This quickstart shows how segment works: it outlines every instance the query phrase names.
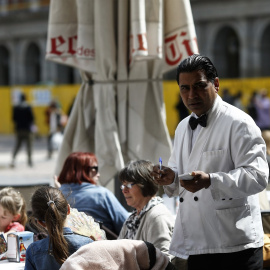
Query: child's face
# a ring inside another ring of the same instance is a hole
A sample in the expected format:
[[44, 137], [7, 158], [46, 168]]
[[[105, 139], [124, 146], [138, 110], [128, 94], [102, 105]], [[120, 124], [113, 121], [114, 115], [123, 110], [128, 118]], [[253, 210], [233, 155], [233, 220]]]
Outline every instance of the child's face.
[[15, 216], [10, 213], [10, 212], [5, 209], [0, 205], [0, 232], [4, 232], [9, 224], [13, 221], [14, 221], [15, 217]]

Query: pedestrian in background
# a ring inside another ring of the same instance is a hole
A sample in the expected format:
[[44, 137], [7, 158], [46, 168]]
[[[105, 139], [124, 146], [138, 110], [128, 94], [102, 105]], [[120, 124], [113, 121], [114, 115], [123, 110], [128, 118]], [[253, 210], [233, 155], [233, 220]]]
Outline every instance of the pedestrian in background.
[[241, 101], [243, 95], [241, 90], [240, 90], [235, 94], [233, 104], [231, 104], [238, 108], [244, 111], [244, 107], [242, 101], [242, 99]]
[[32, 128], [34, 124], [34, 115], [31, 107], [26, 101], [26, 95], [22, 92], [20, 96], [20, 101], [18, 105], [14, 106], [13, 111], [13, 116], [12, 118], [14, 122], [15, 127], [16, 139], [15, 145], [12, 158], [11, 167], [15, 167], [15, 159], [17, 154], [20, 149], [23, 142], [25, 142], [26, 143], [28, 160], [28, 164], [31, 168], [33, 166], [32, 159], [32, 149], [33, 137]]
[[258, 92], [254, 91], [251, 96], [249, 102], [247, 106], [247, 113], [252, 117], [255, 122], [256, 122], [257, 118], [257, 110], [256, 101], [257, 93]]
[[[64, 128], [62, 116], [64, 115], [56, 101], [51, 101], [51, 102], [45, 111], [46, 122], [48, 126], [49, 130], [48, 138], [47, 139], [48, 159], [51, 159], [54, 150], [58, 149], [60, 145], [61, 144], [53, 143], [60, 137], [60, 141], [61, 141], [63, 130]], [[55, 138], [53, 137], [56, 136]]]
[[175, 106], [176, 111], [177, 110], [179, 118], [179, 122], [185, 118], [185, 117], [189, 116], [189, 112], [187, 108], [185, 106], [182, 100], [180, 95], [179, 94], [179, 99]]
[[234, 96], [230, 94], [230, 93], [229, 89], [226, 88], [222, 90], [224, 91], [222, 92], [223, 94], [222, 98], [223, 100], [224, 101], [232, 105], [234, 104]]
[[270, 128], [270, 100], [268, 96], [268, 92], [267, 89], [261, 89], [258, 94], [256, 100], [256, 104], [257, 116], [256, 123], [262, 131], [265, 130], [269, 130]]

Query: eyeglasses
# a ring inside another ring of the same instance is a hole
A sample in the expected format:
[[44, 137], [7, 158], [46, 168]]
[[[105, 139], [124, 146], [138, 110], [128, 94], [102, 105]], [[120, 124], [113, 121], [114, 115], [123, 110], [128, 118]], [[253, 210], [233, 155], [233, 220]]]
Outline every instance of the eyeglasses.
[[90, 168], [90, 172], [97, 173], [98, 173], [98, 166], [91, 166]]
[[134, 185], [136, 184], [134, 183], [130, 183], [126, 185], [121, 185], [120, 188], [122, 190], [125, 188], [131, 189], [133, 186]]

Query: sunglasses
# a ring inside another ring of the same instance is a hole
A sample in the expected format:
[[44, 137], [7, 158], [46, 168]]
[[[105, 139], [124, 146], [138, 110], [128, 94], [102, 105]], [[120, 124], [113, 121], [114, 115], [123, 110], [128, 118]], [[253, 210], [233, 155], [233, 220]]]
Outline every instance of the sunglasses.
[[91, 173], [92, 172], [98, 173], [98, 166], [91, 166], [90, 169]]
[[133, 186], [134, 185], [136, 184], [134, 183], [130, 183], [126, 185], [121, 185], [120, 188], [122, 190], [125, 188], [131, 189]]

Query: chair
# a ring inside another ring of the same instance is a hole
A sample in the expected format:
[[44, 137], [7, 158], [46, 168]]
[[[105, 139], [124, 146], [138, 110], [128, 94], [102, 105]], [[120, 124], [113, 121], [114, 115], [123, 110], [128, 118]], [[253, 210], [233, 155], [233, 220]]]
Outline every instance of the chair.
[[266, 254], [269, 254], [269, 258], [270, 256], [270, 238], [267, 236], [270, 236], [270, 210], [261, 210], [262, 223], [264, 232], [264, 241], [265, 241], [263, 249], [264, 257], [264, 264], [263, 269], [266, 270], [270, 270], [270, 259], [266, 261], [265, 258]]
[[266, 234], [270, 234], [270, 210], [261, 210], [262, 221], [264, 233]]
[[99, 223], [101, 229], [103, 229], [105, 231], [107, 240], [116, 240], [118, 237], [118, 235], [113, 232], [103, 224], [103, 222], [95, 220], [95, 222]]

